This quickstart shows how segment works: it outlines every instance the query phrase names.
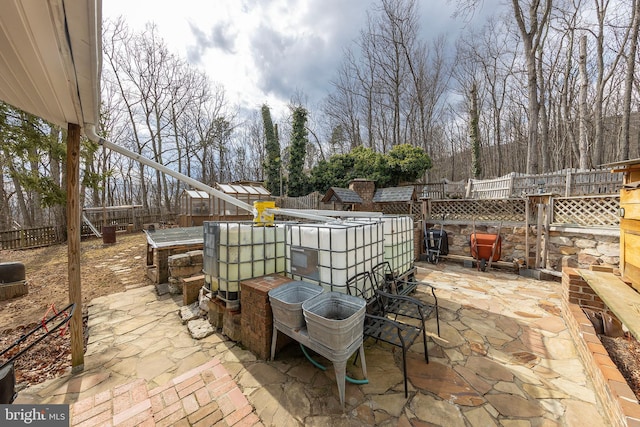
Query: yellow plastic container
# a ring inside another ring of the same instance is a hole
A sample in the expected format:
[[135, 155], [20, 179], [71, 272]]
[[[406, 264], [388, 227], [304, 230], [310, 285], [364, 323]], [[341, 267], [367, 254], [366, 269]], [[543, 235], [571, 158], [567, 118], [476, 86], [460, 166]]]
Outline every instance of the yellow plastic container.
[[256, 224], [269, 225], [273, 225], [274, 221], [274, 214], [266, 212], [267, 209], [275, 209], [275, 201], [254, 201], [254, 208], [255, 212], [254, 221]]

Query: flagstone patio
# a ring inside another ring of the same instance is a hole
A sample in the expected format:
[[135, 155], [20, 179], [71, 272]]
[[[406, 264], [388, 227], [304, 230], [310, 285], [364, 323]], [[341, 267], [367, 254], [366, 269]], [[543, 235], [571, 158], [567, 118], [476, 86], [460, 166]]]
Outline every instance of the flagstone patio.
[[[435, 320], [428, 321], [430, 364], [425, 364], [419, 342], [412, 347], [408, 359], [409, 397], [405, 399], [400, 353], [394, 348], [369, 340], [365, 343], [369, 384], [359, 385], [347, 383], [344, 411], [339, 402], [333, 370], [321, 371], [308, 362], [299, 347], [291, 344], [278, 353], [275, 362], [260, 359], [219, 333], [197, 341], [190, 337], [178, 314], [181, 298], [157, 295], [151, 286], [92, 300], [89, 309], [89, 340], [84, 372], [59, 378], [21, 391], [16, 403], [71, 403], [73, 425], [89, 425], [99, 417], [107, 425], [137, 425], [146, 413], [145, 425], [191, 424], [230, 425], [324, 425], [559, 426], [608, 425], [560, 313], [561, 283], [532, 280], [505, 271], [480, 272], [449, 262], [436, 265], [418, 263], [418, 278], [436, 285], [440, 305], [441, 337], [435, 336]], [[116, 406], [116, 393], [136, 387], [140, 396], [127, 407], [121, 398]], [[172, 388], [178, 391], [179, 401], [165, 402], [155, 397]], [[223, 388], [207, 387], [206, 377], [227, 383]], [[348, 364], [348, 373], [358, 379], [361, 367]], [[419, 287], [414, 296], [428, 301], [428, 294]], [[198, 388], [179, 384], [203, 384]]]

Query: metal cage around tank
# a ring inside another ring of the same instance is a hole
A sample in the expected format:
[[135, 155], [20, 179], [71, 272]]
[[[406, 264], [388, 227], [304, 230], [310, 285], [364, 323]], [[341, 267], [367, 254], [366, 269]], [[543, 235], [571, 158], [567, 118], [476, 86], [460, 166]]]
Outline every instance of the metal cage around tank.
[[383, 261], [384, 257], [384, 232], [382, 220], [370, 220], [366, 221], [338, 221], [330, 223], [324, 223], [286, 224], [286, 272], [295, 280], [304, 280], [322, 285], [326, 290], [347, 293], [346, 285], [347, 279], [358, 273], [371, 270], [373, 266]]

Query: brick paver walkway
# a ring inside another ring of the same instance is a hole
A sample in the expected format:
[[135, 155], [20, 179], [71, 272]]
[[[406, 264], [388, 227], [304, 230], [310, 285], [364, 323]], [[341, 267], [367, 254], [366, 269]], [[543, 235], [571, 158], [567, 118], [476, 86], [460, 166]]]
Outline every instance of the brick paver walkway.
[[81, 400], [71, 406], [71, 425], [79, 427], [93, 427], [105, 425], [122, 426], [245, 426], [262, 425], [248, 401], [219, 360], [215, 359], [177, 377], [163, 386], [148, 390], [145, 380], [139, 379]]

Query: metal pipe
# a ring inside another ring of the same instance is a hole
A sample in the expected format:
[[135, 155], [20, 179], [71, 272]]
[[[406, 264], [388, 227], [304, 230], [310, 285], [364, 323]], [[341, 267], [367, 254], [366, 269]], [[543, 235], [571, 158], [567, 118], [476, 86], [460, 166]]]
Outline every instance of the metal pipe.
[[[194, 188], [204, 191], [211, 195], [234, 205], [251, 213], [256, 217], [257, 213], [253, 206], [223, 192], [198, 181], [181, 173], [175, 171], [161, 164], [102, 138], [96, 134], [94, 125], [85, 124], [85, 134], [91, 140], [109, 149], [132, 159], [162, 172], [179, 180], [189, 185]], [[272, 213], [313, 220], [318, 221], [335, 221], [334, 218], [329, 217], [312, 213], [307, 213], [301, 210], [273, 209], [267, 209]]]
[[316, 221], [325, 222], [335, 222], [336, 218], [325, 216], [315, 214], [313, 210], [308, 212], [306, 210], [290, 209], [274, 208], [276, 209], [265, 209], [270, 213], [308, 219]]
[[[354, 211], [343, 211], [323, 210], [303, 209], [305, 210], [291, 209], [288, 211], [302, 211], [306, 213], [324, 216], [333, 217], [375, 218], [384, 216], [382, 212], [376, 212]], [[278, 213], [276, 210], [272, 213]]]

